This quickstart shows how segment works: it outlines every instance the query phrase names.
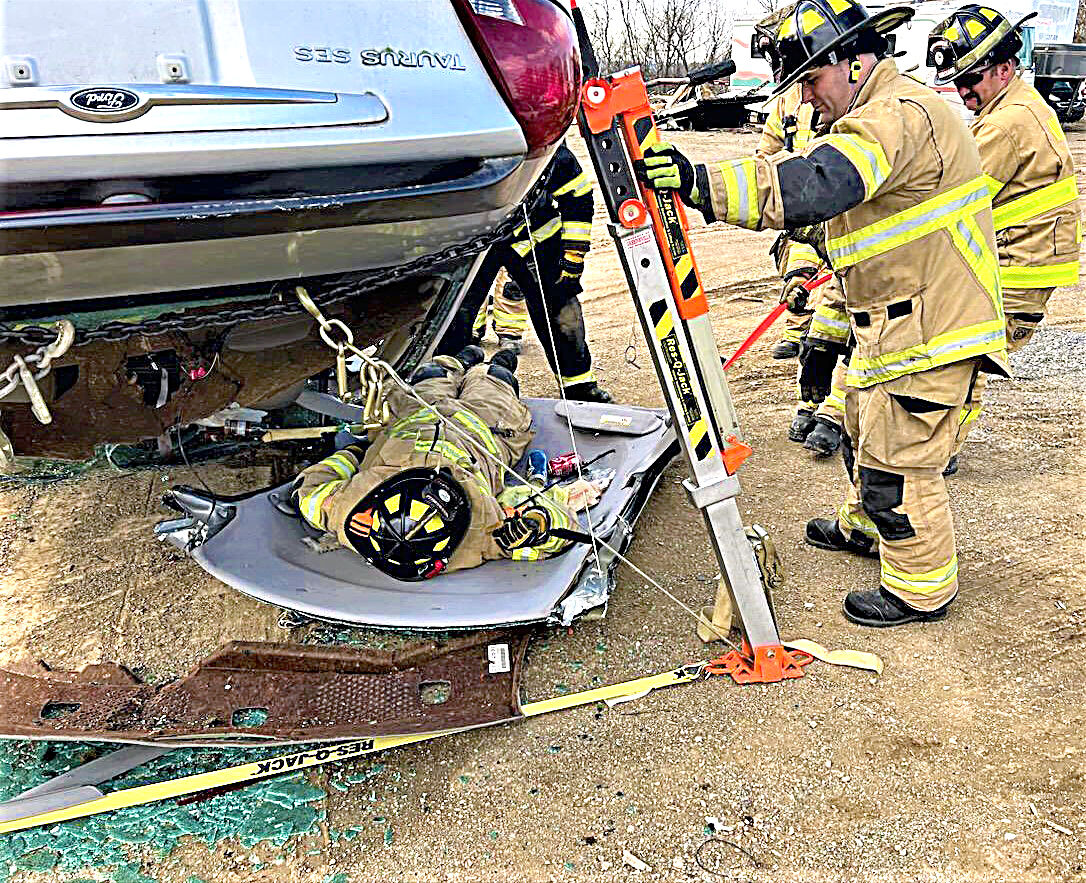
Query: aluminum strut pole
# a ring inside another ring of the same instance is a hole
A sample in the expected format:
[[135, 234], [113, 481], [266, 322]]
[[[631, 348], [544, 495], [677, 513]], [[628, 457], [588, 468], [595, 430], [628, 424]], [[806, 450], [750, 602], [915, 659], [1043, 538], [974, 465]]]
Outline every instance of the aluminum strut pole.
[[655, 192], [638, 184], [632, 162], [643, 157], [644, 149], [659, 140], [640, 70], [635, 68], [605, 77], [595, 76], [595, 63], [580, 10], [574, 7], [574, 16], [589, 77], [582, 86], [579, 126], [589, 151], [610, 217], [609, 229], [616, 242], [637, 315], [691, 475], [684, 483], [692, 502], [701, 510], [744, 636], [743, 653], [732, 652], [717, 662], [718, 668], [731, 674], [737, 682], [771, 682], [802, 675], [808, 656], [792, 653], [782, 646], [771, 605], [736, 502], [740, 489], [736, 473], [752, 449], [739, 440], [739, 426], [708, 315], [708, 306], [688, 239], [685, 212], [679, 200], [669, 191]]

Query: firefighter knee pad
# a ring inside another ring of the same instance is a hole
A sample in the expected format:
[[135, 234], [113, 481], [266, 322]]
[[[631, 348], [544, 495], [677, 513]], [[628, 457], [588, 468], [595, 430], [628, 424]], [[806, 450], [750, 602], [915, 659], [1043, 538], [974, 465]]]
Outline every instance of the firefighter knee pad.
[[1024, 346], [1029, 342], [1041, 321], [1045, 318], [1043, 313], [1010, 313], [1006, 315], [1007, 323], [1007, 335], [1008, 349], [1014, 351]]
[[432, 361], [423, 364], [418, 367], [409, 379], [409, 383], [416, 384], [431, 379], [447, 377], [449, 373], [449, 369], [436, 362]]
[[510, 386], [516, 395], [519, 396], [519, 383], [512, 371], [502, 365], [491, 362], [487, 370], [488, 376], [492, 377]]
[[900, 541], [912, 538], [916, 533], [907, 515], [898, 513], [892, 510], [902, 505], [905, 479], [902, 475], [860, 465], [859, 470], [861, 489], [861, 504], [883, 539], [890, 541]]

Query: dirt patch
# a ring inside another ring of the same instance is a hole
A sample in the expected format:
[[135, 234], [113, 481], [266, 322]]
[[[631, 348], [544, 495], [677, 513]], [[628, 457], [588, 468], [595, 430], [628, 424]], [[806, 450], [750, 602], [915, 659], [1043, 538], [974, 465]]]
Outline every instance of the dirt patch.
[[[850, 626], [839, 613], [845, 591], [876, 585], [877, 563], [814, 550], [801, 541], [805, 520], [832, 511], [845, 491], [840, 461], [815, 461], [784, 437], [793, 403], [794, 363], [771, 361], [768, 336], [734, 367], [729, 380], [754, 457], [742, 469], [744, 517], [770, 530], [790, 573], [777, 599], [783, 633], [879, 653], [887, 665], [883, 677], [815, 664], [801, 681], [743, 689], [723, 680], [680, 686], [611, 710], [592, 707], [387, 752], [359, 785], [327, 794], [329, 823], [360, 830], [355, 840], [323, 841], [257, 873], [245, 848], [186, 846], [143, 872], [170, 883], [197, 876], [223, 881], [504, 880], [616, 880], [631, 876], [621, 857], [626, 848], [653, 867], [639, 876], [671, 880], [1049, 881], [1086, 879], [1086, 750], [1082, 653], [1086, 631], [1083, 392], [1086, 290], [1081, 285], [1056, 293], [1046, 327], [1016, 361], [1016, 380], [990, 383], [986, 413], [970, 439], [951, 489], [962, 569], [960, 598], [945, 622], [878, 633]], [[28, 652], [62, 668], [109, 658], [157, 680], [178, 675], [225, 638], [283, 638], [273, 609], [245, 599], [154, 542], [149, 527], [163, 515], [155, 500], [169, 483], [198, 481], [189, 471], [94, 476], [52, 487], [0, 494], [0, 662]], [[539, 633], [526, 659], [526, 698], [533, 699], [657, 672], [706, 655], [685, 614], [624, 567], [606, 619]], [[709, 297], [720, 351], [728, 355], [777, 300], [767, 249], [775, 234], [697, 225], [692, 238]], [[649, 405], [662, 402], [606, 231], [598, 223], [586, 273], [585, 309], [597, 372], [620, 401]], [[700, 518], [679, 486], [685, 470], [672, 467], [639, 524], [630, 558], [693, 607], [708, 602], [716, 570]], [[752, 150], [753, 133], [676, 134], [674, 139], [698, 158], [728, 158]], [[219, 492], [259, 486], [267, 475], [215, 466], [198, 471]], [[521, 378], [527, 393], [552, 391], [538, 344], [526, 351]], [[1086, 168], [1086, 136], [1079, 125], [1070, 134], [1079, 170]], [[632, 339], [638, 352], [633, 366], [623, 356]]]

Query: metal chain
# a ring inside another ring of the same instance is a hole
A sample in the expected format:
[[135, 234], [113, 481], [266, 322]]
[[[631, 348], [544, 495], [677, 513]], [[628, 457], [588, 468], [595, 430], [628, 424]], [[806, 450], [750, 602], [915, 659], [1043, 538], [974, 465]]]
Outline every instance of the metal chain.
[[[296, 300], [275, 294], [271, 303], [253, 304], [196, 315], [173, 312], [139, 322], [109, 321], [90, 329], [75, 331], [74, 345], [78, 346], [97, 341], [120, 341], [136, 335], [153, 335], [194, 331], [211, 326], [223, 326], [299, 313], [302, 309]], [[320, 305], [326, 307], [381, 286], [473, 256], [501, 240], [511, 237], [522, 222], [519, 206], [492, 230], [401, 265], [342, 276], [323, 293], [313, 299]], [[56, 338], [56, 330], [48, 326], [26, 325], [16, 328], [0, 322], [0, 343], [18, 343], [30, 345], [46, 345]], [[544, 175], [530, 190], [521, 204], [530, 214], [548, 194]]]
[[50, 371], [52, 361], [64, 355], [72, 344], [75, 334], [74, 326], [68, 320], [62, 320], [55, 323], [50, 334], [52, 341], [41, 346], [34, 352], [16, 359], [0, 376], [0, 400], [6, 397], [23, 383], [20, 373], [20, 361], [24, 367], [37, 364], [37, 370], [32, 374], [35, 381], [44, 378]]

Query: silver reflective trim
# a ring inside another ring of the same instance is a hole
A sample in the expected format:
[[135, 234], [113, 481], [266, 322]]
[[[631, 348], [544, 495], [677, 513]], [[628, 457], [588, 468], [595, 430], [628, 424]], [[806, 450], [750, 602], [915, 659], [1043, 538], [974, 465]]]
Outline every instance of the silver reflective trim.
[[[932, 221], [952, 215], [975, 203], [989, 201], [987, 188], [982, 181], [974, 190], [954, 200], [939, 208], [898, 223], [881, 232], [870, 235], [839, 247], [830, 249], [831, 260], [836, 264], [839, 260], [884, 243], [892, 239], [905, 236]], [[862, 230], [855, 235], [862, 235]]]
[[978, 259], [983, 259], [983, 250], [981, 245], [976, 239], [965, 223], [959, 220], [955, 226], [957, 231], [962, 237], [969, 248]]
[[895, 362], [861, 370], [850, 363], [848, 369], [849, 375], [865, 378], [886, 374], [906, 374], [908, 369], [919, 363], [937, 362], [940, 356], [971, 348], [991, 342], [1005, 340], [1006, 333], [1004, 329], [999, 329], [959, 341], [950, 342], [935, 348], [927, 349], [924, 353]]
[[741, 160], [731, 166], [737, 182], [738, 204], [740, 216], [739, 221], [744, 226], [749, 226], [751, 215], [751, 196], [747, 185], [746, 172], [744, 165], [745, 160]]

